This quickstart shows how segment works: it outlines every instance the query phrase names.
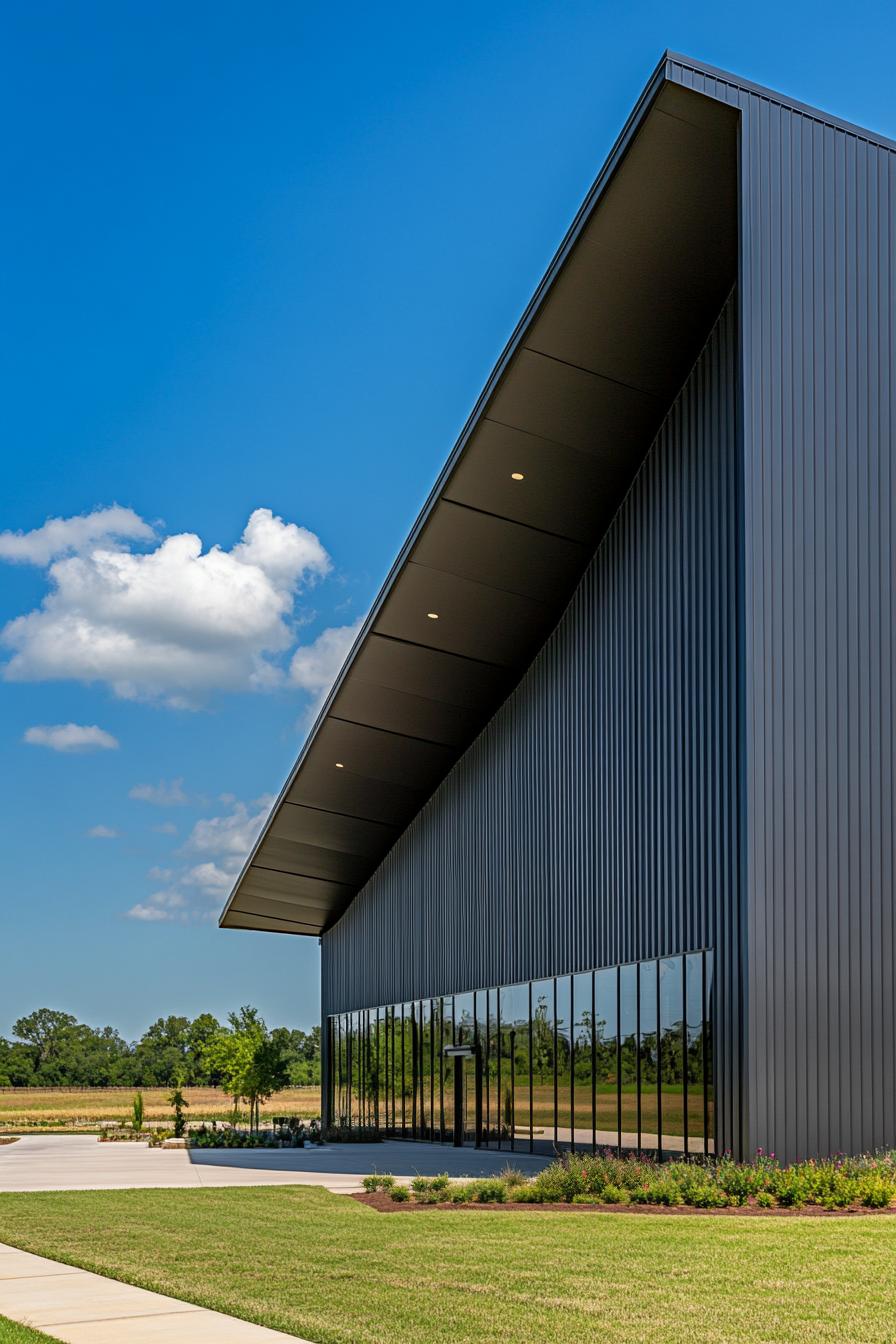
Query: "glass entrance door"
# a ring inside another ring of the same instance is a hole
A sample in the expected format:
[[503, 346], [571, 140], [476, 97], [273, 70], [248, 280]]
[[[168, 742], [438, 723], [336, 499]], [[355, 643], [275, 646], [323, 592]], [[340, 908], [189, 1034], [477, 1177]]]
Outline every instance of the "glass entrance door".
[[481, 1146], [483, 1121], [483, 1086], [481, 1062], [475, 1047], [452, 1047], [446, 1061], [451, 1075], [452, 1085], [450, 1091], [452, 1105], [451, 1126], [451, 1136], [454, 1146], [470, 1145]]

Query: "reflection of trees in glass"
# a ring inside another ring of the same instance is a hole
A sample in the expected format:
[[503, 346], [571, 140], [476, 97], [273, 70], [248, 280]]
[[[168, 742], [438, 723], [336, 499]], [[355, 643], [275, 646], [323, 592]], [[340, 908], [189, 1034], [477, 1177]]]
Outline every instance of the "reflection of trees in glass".
[[642, 1086], [655, 1085], [657, 1080], [657, 1031], [648, 1031], [641, 1034], [640, 1054], [641, 1062], [641, 1080]]
[[547, 994], [539, 994], [532, 1022], [532, 1066], [535, 1079], [542, 1084], [553, 1078], [554, 1039], [553, 1028], [549, 1014]]
[[698, 952], [567, 976], [473, 993], [334, 1015], [326, 1025], [330, 1053], [328, 1107], [336, 1117], [402, 1131], [420, 1137], [440, 1137], [443, 1112], [446, 1138], [453, 1127], [453, 1061], [442, 1054], [444, 1045], [478, 1043], [483, 1082], [483, 1122], [487, 1136], [512, 1135], [517, 1141], [549, 1135], [554, 1123], [563, 1131], [571, 1124], [577, 1144], [589, 1131], [593, 1112], [601, 1142], [615, 1142], [617, 1128], [632, 1134], [640, 1117], [642, 1134], [687, 1135], [694, 1151], [703, 1150], [704, 1114], [711, 1144], [713, 1109], [711, 1022], [703, 1020], [703, 1006], [712, 1004], [712, 954]]
[[661, 1081], [665, 1084], [681, 1084], [683, 1080], [682, 1039], [683, 1023], [679, 1020], [665, 1026], [661, 1036], [660, 1063], [660, 1073]]
[[597, 1018], [595, 1026], [595, 1062], [596, 1076], [599, 1083], [615, 1083], [617, 1071], [617, 1047], [615, 1031], [608, 1033], [606, 1020], [602, 1018]]
[[591, 1076], [592, 1060], [593, 1015], [590, 1009], [583, 1009], [578, 1015], [573, 1046], [574, 1071], [576, 1083], [590, 1083]]

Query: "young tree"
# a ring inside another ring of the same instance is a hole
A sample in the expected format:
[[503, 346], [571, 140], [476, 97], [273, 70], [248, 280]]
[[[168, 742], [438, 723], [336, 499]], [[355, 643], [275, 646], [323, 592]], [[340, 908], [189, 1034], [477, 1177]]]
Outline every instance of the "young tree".
[[212, 1067], [220, 1073], [225, 1090], [233, 1097], [235, 1110], [242, 1099], [249, 1104], [251, 1129], [258, 1128], [260, 1103], [288, 1084], [288, 1064], [281, 1039], [269, 1031], [255, 1008], [244, 1006], [239, 1013], [229, 1015], [229, 1028], [221, 1030], [208, 1047], [207, 1056]]

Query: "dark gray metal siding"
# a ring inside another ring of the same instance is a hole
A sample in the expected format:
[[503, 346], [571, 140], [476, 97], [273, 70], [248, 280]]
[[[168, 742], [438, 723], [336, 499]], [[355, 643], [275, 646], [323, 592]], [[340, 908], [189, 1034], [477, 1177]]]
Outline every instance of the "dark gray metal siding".
[[732, 296], [559, 625], [521, 683], [405, 833], [322, 945], [323, 1013], [566, 972], [707, 946], [716, 948], [719, 1143], [739, 1147], [737, 662], [738, 455], [736, 425], [736, 304]]
[[668, 70], [674, 80], [740, 108], [742, 116], [742, 291], [744, 408], [746, 893], [749, 943], [748, 1012], [750, 1141], [789, 1157], [896, 1144], [896, 922], [894, 918], [894, 566], [896, 379], [896, 154], [873, 138], [675, 61]]

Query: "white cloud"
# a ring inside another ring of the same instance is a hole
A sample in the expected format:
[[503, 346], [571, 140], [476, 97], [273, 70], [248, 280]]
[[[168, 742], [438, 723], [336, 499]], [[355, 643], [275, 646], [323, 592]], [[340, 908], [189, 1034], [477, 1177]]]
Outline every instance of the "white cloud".
[[291, 684], [322, 698], [329, 692], [360, 629], [361, 620], [350, 625], [325, 629], [311, 644], [297, 649], [291, 660], [289, 673]]
[[152, 829], [155, 833], [166, 835], [176, 835], [178, 830], [177, 826], [170, 822], [166, 822], [153, 826]]
[[185, 898], [181, 892], [171, 888], [158, 891], [152, 894], [146, 903], [137, 903], [126, 912], [126, 917], [141, 921], [150, 922], [169, 921], [178, 920], [182, 922], [188, 918], [187, 913], [183, 908], [186, 904]]
[[244, 802], [237, 802], [226, 816], [203, 819], [196, 823], [184, 847], [186, 851], [220, 858], [229, 856], [243, 860], [248, 854], [269, 814], [274, 799], [274, 795], [265, 795], [248, 807]]
[[27, 728], [23, 736], [23, 741], [30, 744], [45, 746], [57, 752], [85, 752], [97, 750], [110, 750], [119, 748], [119, 742], [114, 736], [96, 725], [82, 725], [69, 723], [57, 725], [38, 725]]
[[220, 895], [229, 891], [241, 866], [241, 860], [237, 858], [226, 860], [221, 864], [211, 861], [196, 865], [181, 878], [184, 883], [198, 888], [209, 895]]
[[114, 829], [102, 824], [98, 824], [88, 829], [86, 834], [89, 838], [102, 839], [106, 839], [117, 838], [118, 832]]
[[[163, 807], [185, 805], [190, 801], [183, 788], [183, 779], [179, 778], [168, 782], [162, 780], [157, 785], [147, 784], [136, 785], [131, 788], [128, 795], [131, 799], [147, 802], [154, 805]], [[177, 829], [169, 824], [170, 830], [166, 829], [164, 833], [174, 833]]]
[[174, 918], [170, 911], [158, 907], [145, 904], [137, 903], [126, 912], [126, 917], [140, 921], [168, 921]]
[[39, 528], [26, 532], [0, 531], [0, 559], [15, 563], [24, 563], [45, 566], [59, 556], [80, 552], [114, 539], [149, 542], [154, 538], [154, 530], [131, 509], [115, 505], [95, 510], [89, 514], [63, 519], [49, 519]]
[[[48, 567], [49, 590], [40, 607], [7, 623], [1, 638], [13, 654], [3, 669], [7, 680], [30, 681], [64, 679], [107, 683], [120, 698], [159, 698], [174, 706], [194, 706], [211, 690], [266, 689], [284, 681], [279, 659], [293, 642], [294, 601], [299, 590], [330, 572], [331, 560], [317, 537], [307, 529], [282, 520], [267, 509], [254, 510], [239, 541], [229, 552], [215, 546], [204, 552], [198, 535], [186, 533], [169, 536], [149, 551], [139, 552], [113, 543], [107, 530], [95, 544], [83, 538], [85, 519], [56, 520], [63, 531], [55, 540], [29, 544], [35, 557], [58, 555], [63, 535], [68, 537], [66, 552], [75, 546], [65, 529], [80, 524], [79, 552], [55, 559]], [[7, 559], [29, 539], [3, 533], [7, 540]], [[142, 541], [153, 532], [143, 523]]]
[[210, 919], [208, 901], [217, 905], [231, 888], [275, 801], [273, 795], [265, 795], [248, 804], [237, 800], [232, 801], [226, 814], [200, 819], [179, 851], [180, 867], [153, 867], [148, 874], [153, 880], [166, 883], [164, 887], [127, 911], [127, 917], [147, 921], [175, 920], [185, 922]]

